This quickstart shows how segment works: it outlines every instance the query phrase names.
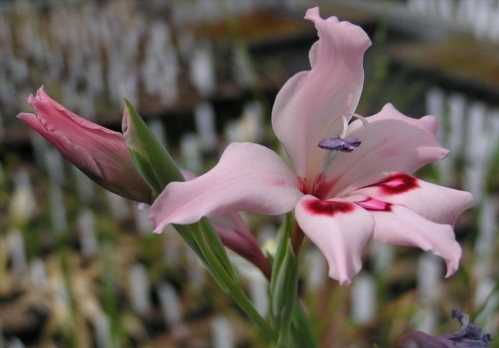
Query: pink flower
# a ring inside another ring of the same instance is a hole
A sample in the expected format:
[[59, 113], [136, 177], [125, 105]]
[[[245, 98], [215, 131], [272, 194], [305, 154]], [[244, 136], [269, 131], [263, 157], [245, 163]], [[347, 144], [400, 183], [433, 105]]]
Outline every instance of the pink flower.
[[28, 97], [28, 101], [33, 107], [36, 113], [20, 113], [18, 117], [58, 149], [66, 159], [75, 165], [87, 175], [105, 188], [122, 196], [135, 201], [150, 203], [152, 199], [152, 191], [133, 166], [130, 155], [122, 134], [100, 126], [85, 119], [68, 110], [52, 99], [40, 87], [35, 96]]
[[[74, 114], [52, 99], [40, 87], [35, 96], [28, 97], [28, 102], [35, 108], [36, 114], [20, 113], [18, 117], [56, 147], [66, 158], [99, 184], [105, 188], [131, 200], [147, 203], [151, 203], [153, 196], [152, 191], [136, 170], [132, 162], [125, 139], [122, 134], [100, 126]], [[210, 218], [224, 245], [252, 262], [257, 266], [268, 276], [270, 271], [267, 259], [262, 253], [254, 237], [237, 213], [213, 214]], [[184, 176], [188, 179], [194, 178], [192, 174], [184, 172]]]
[[329, 276], [347, 284], [360, 269], [363, 250], [369, 240], [374, 239], [397, 245], [414, 246], [429, 250], [445, 259], [448, 277], [457, 270], [462, 251], [454, 236], [453, 225], [460, 214], [472, 205], [472, 197], [469, 193], [435, 185], [411, 176], [418, 168], [445, 157], [448, 152], [438, 145], [435, 135], [438, 124], [431, 115], [418, 120], [403, 116], [389, 103], [378, 114], [349, 123], [358, 104], [363, 84], [363, 56], [371, 41], [361, 28], [333, 17], [322, 19], [317, 7], [307, 11], [305, 18], [314, 22], [320, 39], [310, 49], [311, 70], [300, 72], [288, 80], [277, 96], [272, 112], [272, 127], [290, 158], [293, 170], [274, 152], [261, 145], [249, 143], [232, 143], [223, 153], [218, 164], [204, 175], [187, 182], [169, 184], [152, 206], [151, 215], [157, 231], [161, 231], [167, 224], [191, 224], [206, 215], [240, 211], [276, 215], [294, 211], [297, 223], [303, 232], [322, 252], [329, 264]]

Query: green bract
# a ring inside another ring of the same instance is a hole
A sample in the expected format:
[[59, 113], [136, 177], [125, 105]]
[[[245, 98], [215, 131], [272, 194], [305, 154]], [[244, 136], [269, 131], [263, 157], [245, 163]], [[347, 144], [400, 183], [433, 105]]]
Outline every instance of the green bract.
[[132, 158], [133, 162], [137, 169], [153, 190], [156, 197], [170, 181], [185, 181], [175, 162], [169, 153], [165, 148], [154, 136], [154, 135], [129, 101], [125, 99], [125, 107], [122, 130]]

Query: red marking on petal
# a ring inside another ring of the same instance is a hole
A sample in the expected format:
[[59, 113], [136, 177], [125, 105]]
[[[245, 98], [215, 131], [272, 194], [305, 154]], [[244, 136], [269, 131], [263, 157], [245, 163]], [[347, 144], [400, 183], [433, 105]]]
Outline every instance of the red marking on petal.
[[309, 213], [317, 215], [322, 215], [333, 216], [338, 213], [347, 213], [352, 211], [356, 208], [353, 203], [348, 202], [328, 201], [315, 199], [305, 202], [305, 207]]
[[333, 181], [326, 181], [323, 175], [321, 173], [315, 180], [311, 181], [306, 178], [298, 178], [299, 184], [299, 190], [303, 193], [312, 195], [320, 199], [326, 199], [333, 188], [336, 181], [332, 180]]
[[307, 179], [302, 177], [298, 177], [298, 189], [304, 194], [309, 194], [308, 190]]
[[378, 186], [382, 190], [384, 194], [397, 194], [406, 192], [414, 189], [419, 187], [419, 185], [416, 178], [406, 174], [402, 173], [396, 173], [375, 184], [367, 186], [369, 187]]
[[333, 188], [336, 182], [335, 180], [327, 181], [322, 174], [320, 175], [319, 175], [315, 182], [313, 190], [314, 197], [315, 196], [320, 199], [326, 199]]
[[369, 197], [364, 200], [355, 203], [357, 204], [363, 208], [369, 211], [379, 211], [390, 212], [392, 209], [392, 204], [370, 197]]

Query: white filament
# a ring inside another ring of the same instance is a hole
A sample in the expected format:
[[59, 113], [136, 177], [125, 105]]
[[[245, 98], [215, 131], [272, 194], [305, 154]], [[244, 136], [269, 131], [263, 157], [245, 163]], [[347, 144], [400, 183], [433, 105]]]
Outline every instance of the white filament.
[[366, 117], [356, 113], [353, 113], [352, 116], [360, 120], [362, 123], [364, 127], [368, 125], [368, 122]]

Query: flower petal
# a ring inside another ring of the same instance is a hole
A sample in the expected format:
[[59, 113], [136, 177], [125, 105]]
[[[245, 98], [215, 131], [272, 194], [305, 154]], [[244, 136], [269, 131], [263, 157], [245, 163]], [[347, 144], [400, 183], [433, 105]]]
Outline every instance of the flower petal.
[[[255, 237], [251, 232], [246, 224], [241, 217], [239, 213], [235, 212], [222, 212], [220, 213], [213, 213], [208, 216], [209, 221], [217, 233], [224, 246], [251, 262], [258, 267], [267, 278], [270, 278], [270, 265], [267, 259], [263, 253]], [[195, 174], [188, 170], [181, 169], [182, 176], [188, 181], [196, 178]]]
[[274, 215], [282, 214], [291, 210], [302, 195], [297, 188], [297, 180], [295, 176], [277, 154], [263, 146], [251, 143], [233, 143], [227, 147], [217, 165], [202, 176], [186, 182], [176, 182], [170, 183], [152, 205], [151, 214], [156, 232], [160, 232], [165, 226], [171, 223], [180, 224], [190, 224], [196, 222], [204, 216], [225, 212], [244, 211]]
[[312, 8], [307, 11], [305, 18], [314, 22], [320, 39], [312, 46], [310, 52], [311, 70], [299, 72], [287, 81], [276, 97], [272, 112], [272, 123], [275, 134], [284, 145], [290, 157], [299, 176], [313, 178], [319, 171], [325, 152], [317, 147], [318, 142], [324, 138], [340, 135], [343, 128], [343, 118], [350, 119], [351, 115], [356, 108], [359, 100], [364, 80], [363, 61], [364, 52], [370, 45], [370, 41], [366, 33], [359, 27], [347, 22], [340, 22], [335, 16], [324, 19], [320, 17], [318, 8]]
[[320, 200], [307, 194], [300, 200], [295, 209], [297, 223], [303, 231], [321, 251], [329, 263], [329, 276], [337, 280], [342, 284], [349, 284], [353, 276], [359, 272], [362, 266], [362, 253], [366, 244], [373, 237], [374, 222], [369, 213], [352, 202], [339, 200]]
[[389, 204], [386, 209], [380, 210], [370, 210], [375, 222], [374, 239], [390, 244], [404, 246], [413, 246], [418, 247], [425, 251], [431, 251], [436, 255], [442, 257], [447, 262], [447, 271], [446, 278], [455, 273], [458, 267], [462, 252], [460, 245], [457, 243], [452, 226], [444, 224], [439, 224], [429, 221], [406, 207]]
[[393, 173], [377, 183], [353, 192], [351, 194], [362, 194], [373, 197], [379, 200], [394, 204], [402, 205], [406, 207], [427, 219], [434, 222], [444, 224], [454, 225], [457, 219], [462, 213], [473, 205], [473, 198], [471, 193], [450, 188], [430, 183], [403, 173]]
[[357, 188], [375, 183], [391, 172], [404, 172], [410, 174], [427, 164], [445, 157], [449, 151], [439, 146], [434, 133], [429, 130], [435, 127], [431, 118], [427, 117], [422, 120], [412, 119], [398, 112], [391, 104], [387, 104], [378, 114], [367, 118], [367, 125], [363, 125], [360, 121], [353, 122], [349, 128], [348, 136], [361, 140], [361, 145], [351, 153], [337, 153], [324, 175], [328, 184], [332, 188], [329, 194], [336, 196], [347, 193]]
[[425, 129], [431, 133], [436, 137], [437, 137], [439, 126], [438, 120], [433, 116], [427, 115], [428, 116], [424, 116], [419, 119], [411, 119], [413, 120], [415, 125], [421, 127]]

